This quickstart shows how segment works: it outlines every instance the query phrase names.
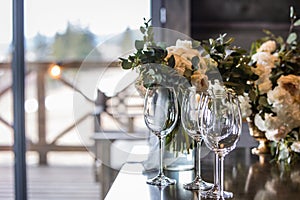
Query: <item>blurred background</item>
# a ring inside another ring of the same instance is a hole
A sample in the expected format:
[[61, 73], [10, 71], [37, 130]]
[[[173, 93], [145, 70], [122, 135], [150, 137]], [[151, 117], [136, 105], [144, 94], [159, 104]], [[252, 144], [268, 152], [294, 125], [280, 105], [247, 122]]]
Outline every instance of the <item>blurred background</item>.
[[[267, 29], [278, 35], [286, 36], [289, 28], [289, 12], [290, 6], [294, 6], [296, 13], [300, 13], [300, 2], [296, 0], [242, 0], [124, 0], [80, 0], [76, 1], [62, 0], [24, 0], [25, 49], [26, 69], [25, 102], [27, 151], [27, 165], [34, 167], [47, 166], [60, 167], [65, 166], [76, 167], [83, 171], [74, 171], [73, 178], [76, 173], [87, 173], [87, 187], [94, 188], [94, 192], [87, 189], [86, 193], [93, 194], [90, 198], [102, 198], [103, 192], [100, 185], [94, 179], [94, 141], [91, 139], [94, 133], [100, 130], [115, 131], [125, 130], [135, 132], [146, 131], [139, 108], [143, 105], [131, 87], [128, 94], [116, 94], [111, 84], [119, 83], [124, 76], [124, 72], [113, 63], [119, 59], [111, 55], [122, 55], [125, 49], [133, 49], [132, 42], [138, 36], [134, 34], [144, 22], [143, 18], [152, 19], [153, 26], [171, 29], [185, 34], [194, 39], [200, 40], [219, 37], [219, 34], [227, 33], [229, 37], [234, 37], [236, 45], [249, 50], [252, 42], [264, 35], [263, 29]], [[9, 172], [0, 174], [0, 199], [13, 199], [13, 170], [14, 158], [11, 150], [14, 142], [13, 136], [12, 83], [11, 60], [12, 44], [12, 0], [1, 0], [0, 5], [0, 149], [0, 169]], [[73, 103], [76, 78], [80, 69], [80, 76], [89, 77], [95, 76], [95, 71], [99, 73], [99, 68], [106, 82], [100, 84], [100, 93], [95, 96], [82, 95], [88, 109], [83, 110], [81, 114], [74, 117], [74, 107]], [[30, 199], [42, 199], [46, 196], [50, 196], [55, 187], [50, 188], [46, 183], [38, 193], [36, 188], [40, 183], [35, 183], [30, 186]], [[107, 104], [112, 105], [116, 109], [123, 111], [126, 115], [116, 118], [111, 110], [100, 107]], [[123, 101], [129, 96], [136, 96], [137, 108], [126, 109], [134, 102]], [[29, 181], [39, 179], [34, 171], [29, 171]], [[131, 146], [126, 143], [118, 143], [118, 148], [130, 150]], [[64, 190], [66, 194], [72, 196], [72, 192]], [[107, 51], [95, 51], [99, 47]], [[76, 128], [75, 124], [80, 124], [80, 131]], [[56, 184], [58, 179], [51, 179]], [[52, 198], [61, 199], [57, 195]], [[69, 171], [68, 167], [61, 170]], [[107, 100], [103, 105], [103, 98]], [[82, 68], [82, 63], [87, 64]], [[81, 134], [84, 129], [86, 134]], [[99, 121], [101, 112], [101, 124]], [[116, 163], [117, 167], [122, 163]]]
[[[82, 1], [73, 2], [70, 6], [70, 1], [41, 1], [29, 0], [24, 2], [24, 8], [25, 16], [24, 20], [25, 32], [25, 57], [27, 64], [25, 112], [26, 110], [26, 132], [29, 143], [51, 143], [58, 135], [58, 133], [68, 128], [74, 120], [73, 107], [73, 88], [75, 78], [81, 64], [86, 57], [95, 62], [110, 61], [110, 51], [114, 51], [117, 48], [115, 43], [105, 47], [108, 50], [101, 55], [96, 52], [89, 55], [93, 49], [102, 44], [105, 45], [110, 44], [110, 38], [120, 35], [130, 29], [135, 30], [143, 23], [143, 17], [150, 19], [150, 1], [146, 0], [140, 1], [112, 1], [106, 2], [94, 0]], [[10, 88], [12, 84], [12, 77], [10, 68], [11, 56], [12, 28], [12, 1], [6, 0], [1, 2], [0, 11], [1, 15], [0, 24], [1, 28], [0, 45], [0, 108], [1, 112], [0, 117], [0, 145], [13, 145], [12, 120], [12, 92]], [[78, 145], [82, 144], [75, 130], [70, 130], [68, 134], [60, 137], [58, 143]], [[65, 67], [58, 72], [62, 76], [62, 81], [58, 80], [55, 74], [55, 69], [51, 71], [52, 67], [57, 64]], [[29, 162], [38, 163], [40, 159], [32, 154], [32, 160]], [[82, 122], [87, 124], [87, 129], [90, 125], [90, 133], [94, 128], [91, 122]], [[83, 69], [80, 73], [90, 73], [90, 69]], [[49, 154], [49, 161], [51, 164], [51, 154]], [[96, 64], [95, 68], [102, 67]], [[47, 163], [45, 159], [41, 162]], [[112, 78], [112, 82], [117, 81]], [[44, 135], [42, 139], [38, 137]], [[126, 37], [123, 42], [126, 43]], [[88, 121], [88, 118], [82, 121]]]

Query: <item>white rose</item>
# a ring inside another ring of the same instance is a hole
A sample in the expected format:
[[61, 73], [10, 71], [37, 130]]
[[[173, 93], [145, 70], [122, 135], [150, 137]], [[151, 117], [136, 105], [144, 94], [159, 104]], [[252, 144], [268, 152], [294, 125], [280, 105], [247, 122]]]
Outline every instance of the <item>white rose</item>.
[[258, 52], [252, 56], [252, 61], [256, 62], [256, 67], [252, 67], [251, 69], [255, 74], [259, 76], [258, 80], [255, 81], [255, 84], [258, 85], [259, 91], [263, 94], [267, 93], [268, 91], [272, 89], [272, 83], [269, 78], [271, 73], [272, 69], [276, 67], [275, 63], [278, 58], [277, 56], [273, 55], [268, 52]]
[[266, 66], [260, 63], [257, 63], [255, 69], [253, 66], [251, 69], [255, 74], [259, 76], [260, 79], [261, 77], [262, 76], [267, 76], [271, 73], [272, 69], [268, 67], [264, 67]]
[[242, 117], [245, 118], [250, 116], [252, 112], [250, 102], [249, 96], [248, 98], [247, 94], [243, 95], [239, 95], [238, 97], [240, 104], [241, 109]]
[[267, 130], [276, 130], [278, 133], [279, 129], [285, 130], [285, 132], [289, 132], [291, 130], [286, 124], [286, 123], [285, 119], [283, 119], [277, 116], [273, 116], [272, 114], [265, 114], [264, 119], [265, 117], [265, 126]]
[[201, 53], [197, 50], [192, 48], [192, 43], [191, 41], [183, 40], [177, 40], [176, 42], [176, 46], [172, 46], [168, 47], [167, 48], [168, 53], [173, 54], [174, 54], [185, 57], [186, 58], [190, 59], [195, 56], [197, 56], [201, 57], [200, 54]]
[[269, 103], [272, 104], [281, 104], [285, 102], [286, 102], [286, 100], [290, 101], [288, 96], [289, 96], [288, 92], [282, 88], [277, 86], [278, 87], [276, 87], [272, 90], [270, 90], [267, 94]]
[[273, 55], [268, 52], [257, 52], [257, 53], [253, 55], [251, 59], [253, 59], [251, 60], [258, 63], [256, 64], [260, 64], [264, 66], [269, 68], [273, 68], [275, 67], [275, 63], [278, 59], [279, 58], [275, 55]]
[[205, 91], [207, 90], [209, 85], [208, 81], [208, 77], [204, 74], [196, 72], [191, 76], [191, 84], [196, 87], [196, 91]]
[[276, 42], [272, 40], [271, 40], [264, 42], [257, 51], [258, 52], [269, 52], [271, 53], [275, 51], [276, 49]]
[[[291, 75], [287, 76], [282, 76], [278, 81], [278, 86], [276, 87], [272, 90], [267, 93], [268, 98], [268, 102], [273, 105], [272, 111], [276, 113], [278, 119], [278, 123], [277, 126], [283, 125], [285, 124], [291, 131], [294, 127], [295, 128], [300, 126], [300, 103], [297, 99], [297, 93], [300, 88], [298, 89], [300, 82], [298, 84], [296, 80], [297, 80], [296, 76], [292, 76]], [[296, 95], [291, 95], [294, 94]]]
[[175, 69], [180, 68], [180, 70], [178, 71], [184, 72], [186, 68], [191, 70], [192, 64], [191, 59], [196, 56], [199, 58], [199, 63], [198, 68], [199, 66], [199, 72], [204, 73], [202, 74], [206, 73], [207, 67], [207, 65], [205, 61], [202, 57], [200, 53], [197, 49], [193, 49], [192, 47], [192, 43], [191, 41], [183, 40], [177, 40], [176, 42], [176, 46], [173, 46], [167, 47], [168, 55], [166, 58], [168, 59], [169, 57], [173, 55], [175, 59]]
[[179, 47], [192, 48], [192, 42], [188, 40], [180, 40], [179, 38], [176, 42], [176, 46]]
[[265, 121], [263, 120], [259, 114], [256, 114], [254, 118], [254, 123], [257, 128], [262, 131], [266, 131], [267, 129], [266, 124], [265, 126]]
[[295, 141], [297, 142], [293, 142], [291, 146], [292, 151], [299, 153], [300, 153], [300, 141]]
[[282, 76], [277, 80], [279, 87], [280, 87], [289, 92], [291, 96], [294, 100], [300, 104], [300, 76], [296, 76], [296, 75], [291, 74], [286, 76]]
[[282, 139], [285, 138], [288, 133], [287, 129], [288, 130], [285, 126], [283, 126], [279, 127], [281, 128], [271, 130], [267, 130], [265, 134], [266, 138], [269, 140], [273, 141], [278, 142]]
[[258, 85], [259, 90], [261, 94], [265, 94], [266, 93], [272, 89], [272, 83], [269, 79], [265, 79], [264, 82], [263, 82], [259, 84]]

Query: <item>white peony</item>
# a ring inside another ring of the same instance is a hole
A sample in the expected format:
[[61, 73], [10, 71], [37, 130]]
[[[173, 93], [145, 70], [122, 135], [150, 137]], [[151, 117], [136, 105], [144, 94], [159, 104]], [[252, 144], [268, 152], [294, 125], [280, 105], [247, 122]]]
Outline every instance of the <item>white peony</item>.
[[264, 42], [257, 51], [260, 52], [267, 52], [271, 53], [275, 51], [276, 49], [276, 42], [272, 40], [271, 40]]
[[176, 47], [181, 47], [190, 48], [191, 50], [192, 46], [192, 42], [189, 40], [182, 40], [178, 39], [176, 42]]
[[264, 119], [258, 114], [256, 114], [254, 118], [254, 122], [257, 128], [260, 130], [265, 132], [266, 139], [277, 142], [286, 137], [286, 136], [291, 130], [291, 128], [286, 125], [285, 121], [280, 119], [276, 116], [272, 116], [271, 114], [265, 114], [264, 117], [266, 119], [262, 120]]
[[200, 52], [196, 49], [193, 49], [192, 47], [192, 43], [191, 41], [183, 40], [177, 40], [176, 42], [176, 46], [173, 46], [167, 47], [168, 54], [174, 55], [174, 54], [186, 59], [190, 61], [195, 56], [199, 56], [197, 57], [201, 58]]
[[270, 78], [265, 78], [267, 79], [260, 79], [260, 83], [256, 83], [258, 84], [258, 88], [261, 94], [265, 94], [266, 93], [272, 89], [272, 82], [268, 79]]
[[251, 59], [258, 64], [259, 64], [265, 67], [266, 68], [273, 68], [275, 67], [275, 63], [278, 59], [277, 54], [272, 54], [268, 52], [257, 52], [257, 53], [253, 55]]
[[258, 52], [252, 56], [252, 61], [256, 62], [256, 67], [252, 67], [251, 69], [255, 74], [259, 76], [258, 80], [255, 81], [255, 84], [258, 85], [259, 90], [261, 94], [265, 94], [266, 93], [270, 90], [272, 89], [272, 83], [269, 78], [270, 78], [271, 72], [273, 70], [271, 69], [276, 67], [275, 63], [278, 59], [277, 54], [276, 55], [272, 55], [270, 52], [266, 52], [262, 51], [264, 52]]
[[280, 87], [287, 91], [293, 99], [295, 101], [299, 104], [300, 104], [300, 76], [296, 76], [296, 75], [291, 74], [286, 76], [282, 76], [277, 80], [279, 87]]
[[292, 151], [299, 153], [300, 153], [300, 141], [296, 141], [292, 143], [291, 147]]
[[262, 131], [266, 131], [267, 129], [265, 122], [259, 114], [256, 114], [254, 118], [254, 123], [257, 128]]
[[267, 130], [265, 134], [265, 135], [267, 139], [272, 141], [279, 142], [280, 140], [285, 138], [288, 133], [289, 132], [285, 126], [282, 126], [277, 129]]
[[276, 113], [279, 122], [281, 123], [277, 124], [278, 128], [281, 125], [285, 124], [289, 130], [291, 130], [295, 128], [300, 126], [300, 103], [298, 100], [298, 90], [300, 90], [300, 88], [298, 89], [300, 82], [300, 78], [296, 76], [292, 75], [287, 75], [289, 76], [283, 76], [278, 79], [278, 86], [276, 87], [272, 90], [267, 93], [268, 98], [268, 102], [272, 105], [272, 111]]
[[247, 94], [243, 95], [239, 95], [238, 97], [240, 104], [242, 116], [244, 118], [249, 117], [252, 113], [250, 102], [250, 99]]

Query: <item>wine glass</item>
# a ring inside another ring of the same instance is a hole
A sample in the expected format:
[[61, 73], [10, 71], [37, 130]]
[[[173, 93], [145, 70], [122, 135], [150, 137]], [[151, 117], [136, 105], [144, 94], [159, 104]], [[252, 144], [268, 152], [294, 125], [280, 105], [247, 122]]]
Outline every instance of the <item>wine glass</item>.
[[199, 112], [201, 108], [199, 108], [202, 104], [201, 98], [201, 94], [198, 94], [195, 87], [190, 87], [184, 91], [182, 104], [181, 109], [181, 121], [183, 125], [184, 129], [190, 137], [191, 137], [195, 140], [196, 144], [196, 157], [195, 155], [196, 170], [195, 179], [190, 183], [184, 184], [183, 187], [188, 190], [207, 190], [211, 188], [212, 188], [212, 184], [210, 183], [205, 182], [201, 177], [201, 152], [202, 136], [201, 131], [198, 126], [198, 112]]
[[148, 184], [160, 186], [167, 186], [176, 183], [176, 180], [166, 177], [163, 172], [163, 159], [164, 137], [172, 131], [176, 124], [178, 117], [178, 105], [177, 98], [175, 90], [171, 87], [157, 86], [153, 86], [148, 88], [146, 93], [144, 105], [144, 117], [145, 123], [149, 130], [157, 136], [159, 140], [159, 150], [160, 148], [159, 158], [160, 162], [159, 167], [159, 172], [157, 176], [151, 179], [147, 180]]
[[214, 186], [209, 190], [200, 194], [207, 198], [222, 199], [229, 198], [233, 198], [233, 193], [224, 191], [224, 186], [223, 182], [224, 178], [224, 157], [231, 151], [235, 148], [241, 133], [241, 128], [242, 124], [241, 113], [239, 103], [237, 97], [232, 93], [224, 90], [209, 94], [205, 94], [205, 99], [201, 110], [199, 116], [200, 125], [203, 129], [203, 137], [204, 141], [208, 148], [215, 152], [215, 156]]

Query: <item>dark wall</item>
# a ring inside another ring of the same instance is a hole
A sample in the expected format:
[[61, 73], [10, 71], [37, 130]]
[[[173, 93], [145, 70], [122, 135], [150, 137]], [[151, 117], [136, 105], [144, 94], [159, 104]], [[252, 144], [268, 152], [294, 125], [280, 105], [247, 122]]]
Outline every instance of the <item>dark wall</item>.
[[[256, 39], [265, 35], [262, 31], [263, 29], [267, 29], [278, 35], [286, 36], [289, 28], [289, 16], [290, 6], [293, 5], [297, 15], [300, 19], [300, 0], [191, 0], [191, 34], [192, 38], [200, 40], [215, 37], [222, 33], [226, 33], [231, 37], [235, 38], [235, 44], [244, 48], [249, 49], [252, 41], [256, 40]], [[296, 31], [300, 33], [299, 29]]]

